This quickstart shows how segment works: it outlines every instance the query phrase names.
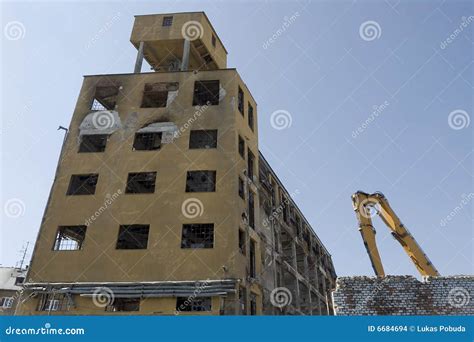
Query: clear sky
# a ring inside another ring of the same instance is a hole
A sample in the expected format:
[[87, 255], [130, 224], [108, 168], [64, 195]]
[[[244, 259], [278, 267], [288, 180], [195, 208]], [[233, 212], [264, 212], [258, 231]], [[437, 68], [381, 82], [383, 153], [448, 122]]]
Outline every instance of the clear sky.
[[[35, 241], [52, 182], [63, 137], [58, 125], [68, 126], [82, 82], [82, 75], [133, 72], [136, 51], [129, 41], [134, 15], [186, 11], [205, 11], [229, 53], [228, 66], [237, 68], [258, 103], [259, 147], [290, 192], [300, 191], [294, 199], [332, 255], [338, 275], [373, 275], [372, 269], [358, 230], [350, 195], [359, 189], [367, 192], [382, 191], [440, 272], [445, 275], [473, 273], [473, 123], [473, 63], [474, 1], [429, 1], [387, 0], [383, 1], [231, 1], [65, 2], [59, 1], [2, 3], [1, 74], [1, 178], [2, 212], [0, 265], [15, 265], [20, 258], [19, 252], [26, 241]], [[415, 268], [380, 220], [376, 218], [377, 238], [387, 274], [417, 274]]]

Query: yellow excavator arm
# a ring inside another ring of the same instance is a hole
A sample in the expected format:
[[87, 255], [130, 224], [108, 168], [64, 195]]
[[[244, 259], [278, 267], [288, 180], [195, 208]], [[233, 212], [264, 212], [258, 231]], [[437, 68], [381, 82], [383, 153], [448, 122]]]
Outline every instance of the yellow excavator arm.
[[439, 276], [439, 273], [413, 237], [405, 227], [390, 206], [387, 200], [383, 194], [379, 192], [373, 194], [369, 194], [359, 191], [352, 195], [353, 207], [359, 222], [359, 229], [374, 270], [377, 276], [381, 277], [386, 276], [376, 243], [375, 236], [376, 232], [372, 224], [372, 217], [377, 213], [389, 228], [393, 237], [400, 243], [422, 276]]

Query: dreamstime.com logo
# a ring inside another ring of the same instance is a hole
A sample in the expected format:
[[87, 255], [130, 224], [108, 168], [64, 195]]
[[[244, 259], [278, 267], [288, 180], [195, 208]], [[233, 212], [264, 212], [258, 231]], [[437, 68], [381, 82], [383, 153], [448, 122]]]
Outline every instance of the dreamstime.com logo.
[[110, 305], [114, 302], [115, 297], [113, 292], [110, 288], [106, 287], [99, 287], [94, 290], [94, 291], [92, 295], [92, 300], [94, 305], [100, 308], [104, 308]]
[[182, 208], [181, 206], [182, 213], [185, 217], [189, 219], [193, 219], [202, 216], [204, 212], [204, 208], [203, 204], [199, 199], [195, 198], [188, 198], [190, 199], [186, 199], [182, 204]]
[[105, 130], [114, 127], [115, 123], [115, 118], [112, 112], [110, 111], [100, 111], [93, 114], [92, 123], [95, 128], [99, 130]]
[[270, 123], [273, 128], [277, 130], [283, 130], [292, 126], [292, 117], [291, 115], [288, 111], [280, 109], [275, 111], [271, 114], [270, 121]]
[[278, 287], [274, 289], [273, 289], [270, 294], [270, 300], [272, 305], [276, 307], [281, 309], [291, 304], [292, 300], [292, 294], [290, 290], [288, 288], [284, 287]]
[[26, 29], [23, 23], [22, 23], [18, 21], [10, 21], [5, 25], [4, 30], [4, 34], [7, 40], [16, 41], [24, 38], [26, 33]]
[[4, 211], [6, 216], [10, 218], [18, 218], [24, 215], [25, 211], [25, 203], [21, 200], [17, 198], [11, 198], [6, 201], [4, 205]]
[[360, 25], [359, 30], [359, 34], [362, 39], [366, 41], [372, 41], [380, 38], [382, 33], [382, 31], [381, 27], [378, 22], [370, 20], [365, 22]]
[[368, 199], [365, 199], [360, 202], [359, 207], [359, 212], [363, 217], [368, 218], [372, 218], [376, 216], [380, 210], [380, 206], [379, 204]]
[[200, 22], [196, 21], [187, 21], [182, 27], [181, 31], [183, 38], [189, 41], [193, 41], [202, 38], [204, 32], [203, 27]]
[[448, 303], [452, 306], [456, 308], [460, 308], [469, 304], [470, 300], [470, 295], [468, 290], [462, 287], [454, 287], [449, 291], [448, 296]]
[[50, 323], [44, 323], [44, 327], [36, 328], [17, 328], [10, 326], [5, 329], [5, 334], [8, 335], [85, 335], [85, 328], [53, 328]]
[[453, 111], [448, 115], [448, 123], [451, 128], [455, 130], [460, 130], [464, 128], [467, 128], [470, 124], [470, 117], [468, 113], [464, 110], [460, 109], [457, 109]]

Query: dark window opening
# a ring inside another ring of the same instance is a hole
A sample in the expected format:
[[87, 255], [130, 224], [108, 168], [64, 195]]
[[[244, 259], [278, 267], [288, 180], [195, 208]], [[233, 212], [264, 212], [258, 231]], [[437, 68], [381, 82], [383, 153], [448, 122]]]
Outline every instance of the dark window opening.
[[109, 135], [83, 135], [81, 138], [81, 143], [79, 148], [79, 152], [81, 153], [86, 152], [104, 152], [106, 147], [108, 136]]
[[157, 172], [143, 172], [141, 173], [129, 173], [127, 183], [126, 189], [126, 193], [138, 194], [139, 193], [154, 193], [155, 189], [156, 176]]
[[248, 205], [249, 221], [249, 225], [251, 228], [255, 228], [255, 214], [254, 195], [252, 191], [249, 191], [248, 194]]
[[240, 313], [242, 315], [247, 315], [247, 295], [246, 288], [242, 287], [240, 287], [239, 290], [239, 295]]
[[188, 297], [177, 297], [176, 306], [176, 311], [191, 312], [200, 312], [211, 311], [212, 304], [211, 303], [211, 297], [194, 297], [196, 298]]
[[68, 189], [66, 195], [94, 195], [95, 191], [98, 180], [98, 174], [85, 174], [81, 175], [72, 175], [70, 181]]
[[216, 186], [216, 171], [209, 171], [187, 171], [186, 188], [186, 192], [215, 192]]
[[119, 233], [116, 246], [116, 249], [147, 249], [149, 230], [149, 225], [121, 225], [119, 228]]
[[135, 136], [133, 147], [134, 150], [142, 151], [143, 150], [159, 150], [161, 146], [162, 133], [160, 132], [154, 132], [152, 133], [136, 133]]
[[64, 294], [43, 294], [39, 303], [38, 311], [44, 311], [48, 312], [53, 311], [68, 311], [71, 304], [69, 297]]
[[255, 158], [253, 153], [252, 153], [249, 148], [247, 153], [248, 165], [248, 175], [249, 179], [253, 181], [254, 171], [254, 160]]
[[86, 226], [60, 226], [58, 229], [54, 245], [52, 249], [56, 251], [73, 250], [78, 250], [82, 249], [83, 242], [84, 242], [86, 231]]
[[182, 237], [181, 248], [213, 248], [214, 238], [214, 224], [184, 224], [182, 230]]
[[238, 91], [238, 109], [243, 116], [244, 114], [244, 94], [241, 88], [239, 86]]
[[238, 179], [239, 181], [239, 185], [238, 183], [239, 189], [238, 187], [239, 195], [240, 197], [245, 200], [245, 195], [244, 182], [242, 178], [240, 176]]
[[115, 109], [118, 95], [119, 91], [119, 86], [96, 86], [95, 92], [93, 100], [91, 106], [91, 110], [111, 110]]
[[252, 293], [251, 292], [250, 299], [250, 315], [257, 315], [257, 298], [256, 294]]
[[15, 285], [22, 285], [24, 283], [25, 277], [16, 277], [15, 281]]
[[168, 83], [162, 82], [160, 83], [146, 83], [144, 89], [142, 101], [141, 108], [158, 108], [167, 106], [168, 96], [169, 91], [174, 91], [178, 90], [178, 83]]
[[249, 274], [251, 278], [256, 278], [256, 246], [255, 241], [251, 240], [250, 241], [250, 272]]
[[163, 17], [162, 26], [164, 27], [168, 27], [172, 25], [173, 20], [173, 16], [165, 16]]
[[240, 155], [244, 160], [245, 158], [245, 142], [243, 138], [239, 135], [238, 138], [238, 150]]
[[254, 117], [253, 108], [249, 102], [248, 104], [248, 124], [251, 130], [253, 131], [254, 129]]
[[191, 130], [190, 134], [189, 149], [202, 149], [217, 148], [217, 130]]
[[216, 36], [214, 35], [212, 35], [211, 42], [214, 47], [216, 47]]
[[193, 106], [214, 105], [219, 105], [219, 92], [220, 88], [218, 80], [213, 80], [211, 81], [196, 81], [194, 87]]
[[206, 55], [204, 56], [203, 57], [203, 58], [206, 64], [209, 64], [213, 62], [213, 60], [211, 56], [210, 55]]
[[239, 250], [244, 256], [246, 253], [246, 235], [244, 231], [240, 229], [239, 230]]
[[114, 298], [113, 303], [110, 305], [106, 307], [106, 311], [111, 312], [122, 312], [139, 311], [140, 309], [140, 299], [138, 298]]

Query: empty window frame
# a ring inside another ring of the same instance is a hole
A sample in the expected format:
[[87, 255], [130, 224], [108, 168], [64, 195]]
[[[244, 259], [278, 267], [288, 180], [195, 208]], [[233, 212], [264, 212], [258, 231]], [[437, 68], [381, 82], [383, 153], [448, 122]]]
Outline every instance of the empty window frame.
[[134, 225], [121, 225], [119, 228], [119, 232], [116, 247], [116, 249], [145, 249], [147, 248], [149, 232], [149, 225], [140, 225], [136, 224]]
[[244, 114], [244, 94], [241, 88], [239, 86], [238, 91], [238, 109], [243, 116]]
[[254, 240], [250, 239], [250, 263], [249, 276], [252, 278], [256, 278], [256, 244]]
[[171, 83], [162, 82], [158, 83], [145, 83], [144, 90], [142, 99], [141, 108], [155, 108], [166, 107], [167, 105], [169, 91], [174, 91], [178, 90], [178, 83]]
[[106, 311], [111, 312], [135, 312], [140, 310], [140, 298], [114, 298], [113, 302], [111, 304], [106, 307]]
[[4, 298], [0, 298], [0, 307], [4, 309], [9, 309], [13, 307], [14, 299], [14, 297], [2, 297]]
[[217, 148], [217, 130], [191, 130], [190, 134], [189, 147], [191, 149], [204, 149]]
[[238, 234], [239, 242], [239, 251], [244, 255], [246, 255], [246, 232], [241, 229], [239, 229], [239, 236]]
[[219, 80], [212, 80], [210, 81], [196, 81], [194, 87], [193, 106], [214, 105], [219, 105], [219, 91], [220, 89]]
[[66, 195], [94, 195], [95, 191], [98, 180], [98, 174], [83, 174], [79, 175], [72, 175], [70, 181], [68, 189]]
[[172, 26], [173, 18], [173, 16], [165, 16], [163, 17], [162, 26], [164, 27], [168, 27]]
[[186, 192], [216, 192], [216, 171], [203, 170], [203, 171], [187, 171], [186, 188]]
[[83, 135], [81, 138], [81, 143], [79, 149], [79, 153], [96, 152], [104, 152], [106, 147], [108, 136], [109, 135], [95, 134], [93, 135]]
[[253, 293], [251, 293], [250, 296], [250, 315], [257, 315], [257, 295]]
[[214, 224], [209, 223], [207, 224], [184, 224], [182, 230], [182, 235], [181, 248], [213, 248], [214, 244]]
[[255, 159], [254, 155], [249, 148], [247, 152], [248, 171], [248, 175], [249, 179], [253, 181], [254, 171], [254, 165]]
[[248, 104], [248, 124], [251, 130], [253, 131], [254, 129], [254, 116], [253, 107], [249, 102]]
[[240, 177], [238, 177], [238, 192], [240, 197], [245, 200], [245, 195], [244, 180]]
[[147, 193], [154, 193], [155, 189], [156, 176], [157, 172], [141, 172], [139, 173], [129, 173], [127, 183], [126, 189], [126, 193], [132, 194]]
[[177, 297], [176, 304], [176, 311], [181, 312], [179, 311], [186, 312], [202, 312], [211, 311], [212, 304], [211, 297], [194, 297], [188, 296], [190, 297]]
[[17, 277], [16, 277], [15, 281], [15, 285], [20, 286], [24, 283], [25, 277], [21, 276]]
[[98, 110], [96, 111], [105, 110], [111, 110], [115, 109], [120, 86], [96, 86], [95, 93], [91, 105], [91, 110]]
[[78, 250], [82, 249], [82, 248], [86, 233], [86, 225], [81, 225], [79, 226], [62, 226], [58, 227], [56, 238], [54, 243], [53, 250], [57, 251], [74, 250]]
[[252, 190], [248, 191], [248, 206], [249, 226], [254, 229], [255, 227], [255, 211], [254, 194]]
[[50, 294], [43, 294], [39, 302], [38, 310], [41, 311], [51, 312], [52, 311], [68, 311], [71, 304], [70, 300], [68, 296], [64, 294], [48, 293]]
[[141, 151], [158, 150], [162, 147], [161, 146], [162, 132], [150, 132], [148, 133], [136, 133], [135, 136], [133, 146], [133, 150]]
[[240, 155], [244, 160], [245, 158], [245, 142], [243, 138], [239, 135], [238, 138], [238, 150]]

